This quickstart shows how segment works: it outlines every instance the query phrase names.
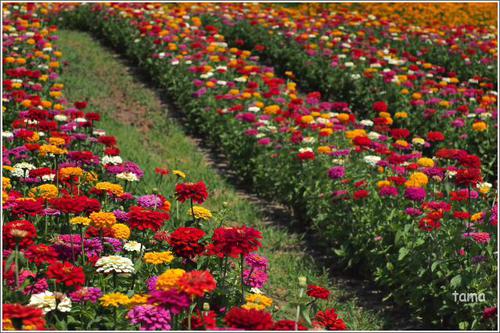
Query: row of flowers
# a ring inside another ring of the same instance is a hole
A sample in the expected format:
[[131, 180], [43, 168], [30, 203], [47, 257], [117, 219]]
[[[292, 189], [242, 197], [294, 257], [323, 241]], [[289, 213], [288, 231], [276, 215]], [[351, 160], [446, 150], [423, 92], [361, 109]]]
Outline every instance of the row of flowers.
[[[358, 112], [352, 112], [348, 103], [323, 101], [320, 93], [301, 94], [292, 80], [278, 77], [272, 67], [262, 66], [251, 52], [228, 44], [218, 28], [199, 18], [200, 6], [149, 4], [97, 4], [59, 12], [56, 16], [60, 22], [86, 29], [106, 38], [147, 70], [182, 108], [192, 126], [226, 153], [234, 168], [262, 195], [290, 206], [302, 222], [308, 221], [311, 228], [327, 241], [331, 252], [352, 268], [372, 274], [381, 287], [387, 288], [387, 298], [409, 306], [417, 317], [441, 327], [490, 328], [496, 324], [490, 319], [496, 312], [496, 254], [497, 200], [494, 187], [483, 179], [482, 158], [461, 148], [459, 140], [452, 142], [439, 130], [427, 131], [423, 122], [425, 137], [413, 135], [411, 129], [394, 126], [396, 115], [384, 100], [376, 100], [368, 106], [375, 118], [357, 119]], [[464, 305], [453, 300], [453, 292], [458, 290], [485, 294], [486, 301]]]
[[[208, 15], [212, 21], [231, 42], [253, 50], [255, 54], [271, 59], [286, 74], [296, 77], [302, 86], [322, 92], [325, 98], [348, 102], [353, 112], [361, 116], [376, 117], [376, 113], [371, 112], [371, 105], [379, 99], [385, 101], [392, 116], [391, 126], [410, 130], [412, 137], [427, 138], [429, 132], [440, 131], [447, 146], [466, 150], [480, 156], [484, 162], [484, 170], [492, 179], [496, 173], [496, 131], [497, 127], [496, 94], [496, 30], [491, 28], [466, 26], [439, 28], [425, 28], [398, 24], [372, 15], [320, 10], [312, 15], [303, 10], [293, 10], [276, 7], [248, 6], [239, 4], [214, 4], [210, 6], [195, 6], [194, 13]], [[454, 61], [453, 53], [466, 54], [470, 49], [479, 50], [477, 55], [468, 57], [458, 56]]]
[[203, 206], [213, 189], [208, 189], [203, 181], [192, 182], [181, 170], [157, 169], [158, 189], [145, 193], [134, 193], [145, 172], [135, 162], [123, 160], [115, 137], [97, 128], [101, 115], [89, 109], [87, 102], [69, 102], [64, 96], [64, 87], [58, 78], [64, 58], [57, 46], [57, 27], [48, 23], [46, 5], [17, 3], [3, 6], [3, 116], [2, 229], [3, 307], [2, 328], [6, 330], [120, 330], [221, 329], [268, 330], [347, 329], [346, 325], [333, 308], [325, 308], [331, 292], [319, 286], [308, 285], [305, 276], [297, 282], [297, 300], [293, 317], [273, 306], [273, 299], [262, 293], [270, 273], [268, 260], [257, 252], [262, 246], [262, 233], [253, 228], [228, 222], [231, 216], [229, 211], [213, 212]]

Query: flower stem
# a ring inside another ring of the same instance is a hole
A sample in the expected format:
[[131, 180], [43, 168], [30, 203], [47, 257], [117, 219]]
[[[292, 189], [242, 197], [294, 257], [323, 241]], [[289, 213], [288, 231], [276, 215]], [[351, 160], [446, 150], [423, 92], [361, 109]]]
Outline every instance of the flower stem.
[[19, 242], [16, 242], [15, 249], [15, 271], [16, 285], [16, 289], [19, 288], [19, 259], [18, 261], [19, 253]]
[[245, 301], [244, 290], [244, 273], [243, 275], [244, 269], [244, 258], [242, 253], [240, 256], [240, 261], [241, 273], [240, 275], [241, 279], [240, 284], [241, 282], [241, 291], [242, 303], [243, 305]]

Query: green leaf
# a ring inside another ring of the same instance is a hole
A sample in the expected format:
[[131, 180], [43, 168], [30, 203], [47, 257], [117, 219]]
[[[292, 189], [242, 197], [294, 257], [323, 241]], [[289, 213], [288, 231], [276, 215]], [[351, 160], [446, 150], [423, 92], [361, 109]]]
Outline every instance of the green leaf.
[[435, 261], [431, 266], [431, 270], [433, 273], [439, 264], [439, 261]]
[[403, 247], [399, 249], [399, 253], [398, 260], [399, 261], [403, 260], [409, 253], [410, 252], [408, 248]]
[[453, 287], [455, 288], [460, 286], [462, 282], [462, 278], [461, 275], [457, 275], [451, 279], [450, 283], [451, 287]]

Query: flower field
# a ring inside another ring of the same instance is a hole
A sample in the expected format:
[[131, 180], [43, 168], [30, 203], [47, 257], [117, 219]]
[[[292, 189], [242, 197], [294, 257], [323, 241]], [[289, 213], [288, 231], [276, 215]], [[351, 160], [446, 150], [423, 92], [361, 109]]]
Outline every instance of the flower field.
[[[349, 315], [330, 306], [331, 292], [326, 285], [312, 285], [304, 275], [297, 279], [294, 299], [280, 307], [266, 286], [273, 270], [262, 251], [268, 230], [234, 221], [231, 207], [212, 211], [205, 203], [221, 189], [207, 187], [210, 179], [191, 178], [191, 174], [168, 167], [149, 170], [121, 157], [120, 144], [112, 132], [100, 129], [101, 114], [84, 99], [68, 100], [61, 79], [66, 61], [58, 46], [60, 28], [87, 31], [138, 65], [181, 111], [189, 128], [222, 153], [242, 181], [263, 199], [289, 207], [299, 228], [319, 239], [322, 252], [344, 269], [375, 282], [387, 302], [398, 305], [426, 327], [448, 329], [497, 329], [497, 223], [498, 207], [497, 178], [497, 21], [495, 4], [435, 4], [431, 6], [396, 4], [305, 4], [296, 6], [218, 3], [164, 4], [158, 3], [18, 4], [3, 5], [2, 194], [3, 329], [10, 330], [340, 330], [353, 329]], [[155, 174], [155, 187], [140, 187], [146, 174]], [[482, 295], [475, 302], [457, 299], [456, 294]]]

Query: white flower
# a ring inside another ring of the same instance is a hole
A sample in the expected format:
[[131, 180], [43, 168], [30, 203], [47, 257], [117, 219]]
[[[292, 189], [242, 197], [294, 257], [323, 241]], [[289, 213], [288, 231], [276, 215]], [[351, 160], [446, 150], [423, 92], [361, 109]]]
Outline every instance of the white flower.
[[32, 295], [30, 299], [29, 305], [34, 306], [32, 307], [40, 308], [45, 313], [56, 309], [56, 298], [54, 294], [50, 291], [46, 290], [44, 292]]
[[345, 67], [354, 67], [355, 66], [353, 62], [347, 62], [343, 65], [345, 65]]
[[360, 123], [365, 126], [373, 126], [374, 124], [374, 122], [370, 120], [366, 119], [365, 120], [361, 120], [361, 122]]
[[243, 76], [241, 77], [235, 78], [234, 81], [239, 82], [245, 82], [247, 81], [247, 77]]
[[248, 108], [248, 111], [253, 112], [255, 113], [260, 111], [260, 108], [256, 106], [252, 106]]
[[131, 182], [136, 181], [140, 180], [139, 179], [135, 173], [129, 172], [123, 172], [118, 174], [115, 176], [119, 179], [125, 180]]
[[377, 166], [375, 165], [382, 159], [378, 156], [370, 155], [368, 155], [364, 157], [364, 161], [369, 164], [373, 166]]
[[74, 120], [78, 123], [86, 123], [87, 121], [87, 119], [82, 117], [78, 117], [80, 118], [77, 118]]
[[313, 152], [313, 149], [309, 147], [305, 147], [307, 148], [300, 148], [299, 151], [300, 153], [309, 152]]
[[29, 170], [32, 170], [37, 168], [33, 165], [29, 163], [25, 162], [20, 162], [22, 163], [18, 163], [13, 166], [14, 169], [11, 172], [11, 176], [16, 177], [27, 177], [29, 173]]
[[56, 309], [62, 312], [70, 312], [72, 307], [71, 301], [69, 297], [62, 293], [54, 293], [48, 290], [44, 291], [44, 292], [32, 295], [30, 299], [29, 305], [39, 308], [45, 313]]
[[133, 263], [130, 259], [125, 257], [112, 255], [113, 256], [108, 256], [102, 257], [96, 262], [95, 267], [97, 267], [97, 272], [110, 273], [115, 272], [113, 273], [126, 274], [134, 273], [135, 271]]
[[11, 138], [15, 135], [13, 133], [8, 131], [4, 131], [3, 133], [2, 131], [2, 137], [5, 138]]
[[68, 119], [66, 115], [59, 114], [54, 116], [54, 120], [61, 122], [67, 121], [67, 119]]
[[250, 293], [251, 292], [255, 294], [263, 294], [263, 292], [258, 288], [254, 287], [250, 289]]
[[129, 241], [125, 243], [123, 247], [124, 249], [125, 250], [131, 252], [140, 252], [141, 250], [141, 243], [140, 243], [136, 241]]
[[368, 133], [368, 138], [372, 140], [376, 140], [382, 135], [376, 132], [372, 131]]
[[103, 130], [99, 129], [95, 129], [93, 132], [93, 135], [98, 136], [102, 136], [106, 135], [106, 132]]
[[112, 156], [106, 155], [104, 156], [103, 157], [101, 163], [104, 165], [110, 164], [117, 165], [122, 164], [123, 162], [122, 158], [119, 156]]
[[315, 143], [316, 139], [313, 137], [304, 137], [302, 141], [305, 143]]

